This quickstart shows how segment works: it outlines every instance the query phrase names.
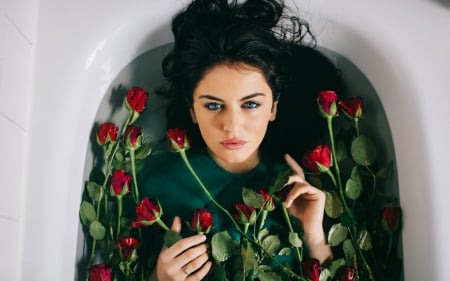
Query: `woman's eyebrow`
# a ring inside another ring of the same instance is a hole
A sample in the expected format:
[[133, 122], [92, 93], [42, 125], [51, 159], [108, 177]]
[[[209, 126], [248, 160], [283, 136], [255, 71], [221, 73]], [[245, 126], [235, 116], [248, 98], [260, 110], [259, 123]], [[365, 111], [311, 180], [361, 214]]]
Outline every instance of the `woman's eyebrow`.
[[[241, 101], [246, 100], [259, 96], [265, 96], [266, 94], [257, 92], [259, 93], [254, 93], [243, 97], [239, 100]], [[201, 95], [197, 98], [202, 99], [208, 99], [223, 102], [223, 100], [215, 96], [211, 95]]]

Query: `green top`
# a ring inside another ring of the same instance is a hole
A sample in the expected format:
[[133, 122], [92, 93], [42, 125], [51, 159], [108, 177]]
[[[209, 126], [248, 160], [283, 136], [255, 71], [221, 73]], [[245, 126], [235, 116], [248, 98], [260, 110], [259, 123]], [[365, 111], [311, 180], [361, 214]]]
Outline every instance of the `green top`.
[[[180, 216], [183, 222], [190, 222], [195, 211], [200, 208], [206, 209], [214, 214], [213, 227], [212, 233], [232, 228], [232, 224], [228, 217], [213, 204], [208, 198], [186, 166], [179, 154], [167, 151], [152, 155], [147, 159], [143, 169], [139, 175], [140, 196], [158, 200], [163, 210], [162, 220], [170, 227], [175, 216]], [[243, 187], [256, 189], [260, 187], [267, 188], [272, 184], [279, 172], [288, 169], [285, 165], [269, 163], [263, 159], [256, 167], [247, 173], [239, 174], [234, 174], [224, 170], [212, 159], [205, 149], [201, 150], [187, 150], [187, 156], [191, 165], [211, 194], [224, 208], [228, 209], [236, 203], [242, 201], [242, 191]], [[158, 253], [162, 244], [162, 231], [153, 231], [151, 248]], [[282, 217], [280, 208], [276, 208], [271, 217], [276, 216], [285, 229], [284, 217]], [[187, 225], [182, 223], [182, 237], [194, 235]]]

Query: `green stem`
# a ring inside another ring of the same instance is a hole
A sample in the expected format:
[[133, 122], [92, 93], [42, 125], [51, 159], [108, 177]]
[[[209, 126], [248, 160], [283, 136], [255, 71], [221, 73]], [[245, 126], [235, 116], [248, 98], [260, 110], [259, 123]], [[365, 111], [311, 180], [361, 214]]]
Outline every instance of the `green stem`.
[[386, 253], [386, 257], [389, 257], [392, 247], [393, 241], [393, 234], [391, 233], [389, 233], [389, 238], [387, 251]]
[[267, 210], [263, 210], [261, 216], [261, 218], [259, 226], [259, 230], [261, 230], [264, 226], [266, 218], [267, 218], [268, 212]]
[[116, 239], [117, 240], [119, 238], [121, 226], [121, 219], [123, 207], [122, 200], [122, 196], [117, 196], [118, 208], [117, 226]]
[[370, 174], [373, 180], [372, 188], [372, 192], [371, 199], [373, 199], [375, 197], [376, 193], [376, 176], [373, 172], [369, 167], [369, 166], [366, 165], [364, 166]]
[[[283, 202], [281, 205], [285, 219], [287, 223], [289, 230], [290, 233], [294, 233], [294, 231], [287, 209], [284, 205]], [[302, 253], [301, 253], [299, 248], [297, 247], [295, 247], [298, 260], [299, 260], [300, 266], [300, 273], [302, 276], [301, 260], [302, 262]]]
[[136, 167], [135, 160], [135, 153], [134, 149], [130, 149], [129, 152], [130, 152], [131, 168], [132, 175], [133, 181], [133, 195], [136, 203], [139, 204], [140, 197], [139, 192], [138, 184], [137, 179]]
[[364, 266], [368, 273], [369, 277], [370, 280], [375, 281], [372, 271], [363, 254], [360, 248], [355, 241], [355, 237], [353, 233], [355, 233], [356, 235], [356, 230], [353, 230], [353, 232], [352, 231], [349, 227], [348, 229], [349, 233], [351, 237], [351, 240], [353, 244], [353, 246], [357, 251], [362, 261]]
[[358, 136], [360, 135], [359, 128], [359, 121], [358, 123], [359, 119], [357, 118], [354, 119], [355, 125], [356, 135]]

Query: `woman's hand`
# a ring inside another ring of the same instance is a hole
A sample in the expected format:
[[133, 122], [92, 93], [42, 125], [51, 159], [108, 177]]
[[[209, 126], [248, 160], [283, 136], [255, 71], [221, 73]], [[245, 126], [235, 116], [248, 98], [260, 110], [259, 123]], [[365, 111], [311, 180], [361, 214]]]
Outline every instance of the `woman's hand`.
[[[201, 280], [205, 277], [210, 270], [212, 265], [211, 261], [209, 261], [207, 244], [205, 244], [206, 236], [202, 235], [195, 235], [190, 237], [184, 238], [177, 242], [169, 248], [163, 246], [157, 261], [156, 269], [154, 271], [150, 280], [155, 281], [159, 281], [186, 280], [190, 281]], [[178, 233], [181, 231], [181, 220], [179, 217], [175, 217], [171, 229]]]
[[325, 201], [325, 193], [310, 184], [305, 180], [305, 176], [303, 170], [297, 162], [290, 156], [286, 153], [285, 160], [293, 172], [286, 185], [292, 185], [292, 188], [289, 192], [284, 203], [290, 214], [300, 220], [304, 233], [304, 238], [309, 247], [310, 252], [310, 256], [317, 258], [322, 263], [332, 257], [331, 251], [325, 240], [325, 236], [323, 228], [323, 221]]

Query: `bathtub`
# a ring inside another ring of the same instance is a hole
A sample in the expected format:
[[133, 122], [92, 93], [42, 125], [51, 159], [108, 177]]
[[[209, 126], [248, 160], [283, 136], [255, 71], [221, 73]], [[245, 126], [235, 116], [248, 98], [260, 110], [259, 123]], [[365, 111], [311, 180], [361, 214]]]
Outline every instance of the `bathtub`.
[[[99, 110], [106, 94], [112, 89], [112, 83], [129, 63], [150, 49], [170, 43], [172, 39], [169, 25], [171, 17], [184, 3], [176, 0], [94, 1], [61, 1], [41, 0], [40, 4], [33, 84], [33, 96], [29, 144], [27, 188], [23, 248], [21, 263], [21, 279], [25, 281], [43, 280], [57, 281], [74, 279], [80, 247], [78, 210], [89, 158], [90, 136], [93, 124], [100, 116], [107, 117], [106, 113]], [[447, 114], [450, 101], [450, 9], [446, 3], [420, 0], [398, 1], [380, 0], [376, 1], [354, 0], [299, 0], [297, 4], [302, 15], [310, 21], [320, 46], [339, 54], [354, 64], [370, 83], [384, 108], [390, 127], [395, 154], [400, 198], [404, 214], [403, 245], [405, 281], [448, 280], [445, 267], [450, 261], [450, 219], [445, 219], [447, 202], [450, 195], [447, 172], [450, 150], [446, 148], [450, 140], [450, 128]]]

